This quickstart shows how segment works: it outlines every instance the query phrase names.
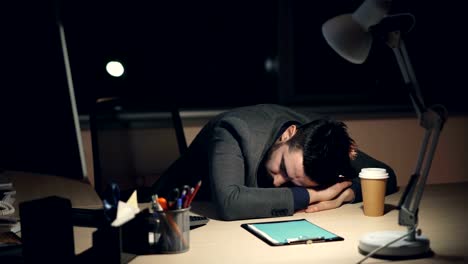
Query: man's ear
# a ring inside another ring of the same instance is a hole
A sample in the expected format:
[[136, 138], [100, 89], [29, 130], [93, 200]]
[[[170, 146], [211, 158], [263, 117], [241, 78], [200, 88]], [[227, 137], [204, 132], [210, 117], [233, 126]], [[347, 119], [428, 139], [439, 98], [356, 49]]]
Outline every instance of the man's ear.
[[293, 137], [296, 133], [297, 131], [297, 126], [295, 125], [291, 125], [284, 131], [278, 140], [279, 142], [283, 143], [287, 141]]
[[350, 147], [349, 154], [350, 161], [351, 160], [355, 160], [356, 159], [358, 155], [357, 146], [355, 143], [352, 143]]

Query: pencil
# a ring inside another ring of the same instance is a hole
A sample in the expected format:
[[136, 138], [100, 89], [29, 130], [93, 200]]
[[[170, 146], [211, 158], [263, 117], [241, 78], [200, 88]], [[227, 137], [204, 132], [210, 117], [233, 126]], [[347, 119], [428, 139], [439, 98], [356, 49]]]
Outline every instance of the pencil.
[[193, 193], [190, 195], [189, 200], [187, 204], [187, 207], [189, 207], [195, 196], [200, 188], [202, 182], [200, 179], [194, 189]]

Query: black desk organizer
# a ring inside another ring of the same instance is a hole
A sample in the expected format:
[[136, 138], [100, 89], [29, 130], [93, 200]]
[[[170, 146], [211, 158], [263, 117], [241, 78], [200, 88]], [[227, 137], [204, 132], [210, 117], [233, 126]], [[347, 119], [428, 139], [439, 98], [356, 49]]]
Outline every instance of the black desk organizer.
[[72, 263], [75, 256], [73, 228], [71, 214], [71, 204], [70, 200], [54, 196], [44, 198], [20, 203], [19, 209], [21, 229], [22, 256], [25, 263]]
[[[76, 219], [76, 211], [72, 210], [70, 200], [55, 196], [20, 203], [20, 213], [22, 236], [22, 260], [18, 263], [101, 263], [120, 264], [129, 262], [138, 255], [151, 253], [148, 238], [148, 230], [155, 227], [149, 223], [150, 215], [148, 209], [142, 211], [131, 220], [120, 227], [112, 227], [108, 221], [104, 221], [104, 215], [101, 210], [88, 210], [92, 213], [86, 216], [86, 210], [78, 210], [81, 216]], [[93, 247], [77, 255], [74, 254], [74, 243], [73, 226], [77, 219], [83, 219], [87, 217], [87, 221], [82, 222], [78, 225], [98, 228], [92, 235]]]
[[131, 220], [120, 227], [112, 227], [110, 223], [98, 226], [92, 237], [93, 245], [90, 249], [77, 256], [80, 263], [87, 263], [90, 261], [101, 263], [127, 263], [137, 256], [151, 253], [148, 238], [148, 230], [152, 227], [148, 221], [149, 211], [146, 209], [139, 213]]

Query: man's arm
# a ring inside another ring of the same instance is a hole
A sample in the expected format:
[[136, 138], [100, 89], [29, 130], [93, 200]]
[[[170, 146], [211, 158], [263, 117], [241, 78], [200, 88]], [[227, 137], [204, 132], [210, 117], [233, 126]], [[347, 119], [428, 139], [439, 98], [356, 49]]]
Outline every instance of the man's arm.
[[344, 182], [337, 183], [325, 189], [321, 190], [316, 190], [311, 188], [307, 189], [309, 196], [309, 206], [302, 211], [308, 212], [308, 213], [338, 208], [344, 203], [352, 201], [354, 198], [354, 194], [353, 190], [349, 188], [352, 184], [349, 180]]
[[351, 202], [354, 198], [354, 192], [351, 188], [347, 188], [343, 190], [343, 191], [333, 198], [329, 200], [325, 200], [313, 203], [308, 206], [304, 211], [309, 213], [338, 208], [339, 207], [343, 204], [346, 203]]
[[290, 215], [294, 213], [293, 197], [292, 192], [289, 188], [259, 188], [254, 185], [247, 174], [249, 169], [252, 164], [246, 164], [245, 156], [248, 153], [243, 153], [242, 144], [247, 144], [250, 142], [243, 142], [241, 137], [237, 135], [235, 130], [231, 128], [226, 124], [227, 127], [219, 127], [215, 128], [209, 151], [210, 169], [209, 175], [211, 184], [212, 196], [220, 217], [225, 220], [231, 220], [270, 217]]
[[362, 202], [362, 197], [360, 179], [358, 175], [362, 168], [374, 167], [379, 168], [385, 168], [389, 176], [386, 186], [386, 195], [388, 195], [397, 192], [397, 181], [395, 173], [392, 168], [383, 162], [376, 159], [361, 151], [358, 152], [357, 158], [351, 162], [352, 168], [354, 170], [349, 173], [353, 175], [345, 175], [349, 177], [354, 177], [353, 182], [351, 188], [354, 192], [356, 198], [352, 201], [353, 203]]
[[341, 183], [336, 184], [327, 189], [321, 191], [317, 191], [312, 189], [308, 189], [310, 198], [310, 205], [305, 210], [305, 212], [314, 212], [331, 209], [339, 207], [344, 203], [350, 202], [355, 203], [362, 201], [361, 185], [358, 175], [362, 168], [372, 167], [385, 168], [389, 175], [386, 187], [386, 196], [397, 191], [397, 183], [396, 176], [392, 168], [386, 164], [373, 158], [362, 151], [358, 151], [358, 155], [356, 159], [351, 162], [352, 166], [352, 171], [348, 172], [347, 177], [353, 178], [351, 185], [346, 186]]
[[308, 189], [309, 195], [309, 204], [318, 203], [318, 202], [327, 201], [337, 198], [339, 194], [340, 194], [346, 189], [351, 186], [351, 182], [349, 181], [342, 181], [344, 182], [337, 183], [327, 188], [322, 190]]

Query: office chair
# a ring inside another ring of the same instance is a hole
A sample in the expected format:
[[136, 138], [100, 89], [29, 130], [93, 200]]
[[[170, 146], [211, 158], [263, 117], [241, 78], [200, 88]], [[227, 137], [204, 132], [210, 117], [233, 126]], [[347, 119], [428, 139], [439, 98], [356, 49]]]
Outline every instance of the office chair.
[[117, 98], [102, 98], [97, 100], [90, 116], [90, 124], [94, 170], [94, 188], [102, 199], [107, 187], [111, 182], [118, 184], [121, 193], [120, 200], [126, 200], [134, 190], [138, 190], [138, 200], [144, 202], [150, 198], [149, 188], [157, 179], [164, 170], [176, 159], [188, 149], [178, 107], [173, 106], [157, 107], [150, 107]]

